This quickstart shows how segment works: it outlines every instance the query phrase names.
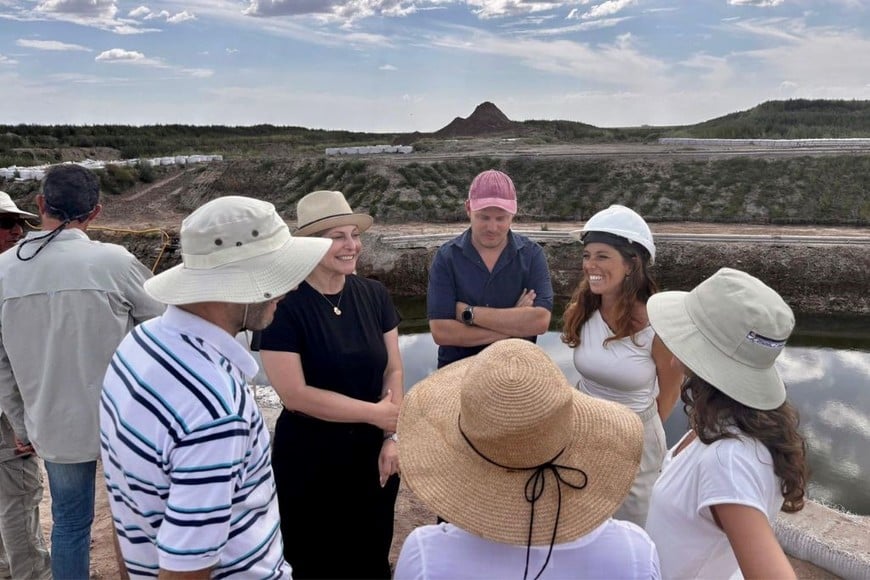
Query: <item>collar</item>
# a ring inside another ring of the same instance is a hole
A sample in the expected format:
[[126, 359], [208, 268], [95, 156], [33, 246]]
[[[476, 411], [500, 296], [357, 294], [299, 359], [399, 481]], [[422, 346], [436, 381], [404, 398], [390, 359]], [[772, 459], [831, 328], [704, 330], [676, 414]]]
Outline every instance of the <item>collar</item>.
[[[56, 236], [52, 241], [52, 242], [76, 239], [83, 239], [88, 240], [90, 239], [86, 232], [79, 228], [71, 228], [67, 227]], [[51, 230], [37, 230], [35, 231], [29, 231], [27, 234], [21, 241], [43, 236]]]
[[259, 366], [254, 358], [234, 337], [218, 326], [200, 317], [170, 304], [161, 318], [161, 324], [166, 326], [181, 334], [192, 334], [205, 341], [227, 359], [247, 377], [251, 378], [255, 376], [259, 370]]

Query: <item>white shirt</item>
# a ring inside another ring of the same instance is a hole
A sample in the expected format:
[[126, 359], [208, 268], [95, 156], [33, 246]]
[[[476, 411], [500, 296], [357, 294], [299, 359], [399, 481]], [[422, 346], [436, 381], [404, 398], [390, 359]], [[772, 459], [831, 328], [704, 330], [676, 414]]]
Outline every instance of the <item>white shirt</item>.
[[[102, 380], [114, 350], [135, 324], [161, 314], [165, 307], [144, 292], [143, 283], [152, 273], [122, 246], [90, 240], [83, 230], [71, 228], [62, 231], [32, 260], [20, 261], [14, 247], [0, 255], [0, 403], [18, 437], [30, 441], [44, 460], [62, 463], [95, 461], [100, 455], [98, 416]], [[41, 241], [28, 244], [22, 254], [29, 256], [41, 245]], [[46, 232], [31, 232], [28, 240]]]
[[651, 354], [654, 332], [650, 325], [633, 335], [604, 344], [605, 339], [612, 337], [613, 333], [596, 310], [581, 328], [579, 345], [574, 349], [573, 356], [574, 364], [581, 376], [578, 388], [590, 396], [620, 403], [639, 413], [651, 406], [658, 394], [656, 366]]
[[[497, 543], [469, 533], [451, 523], [418, 527], [406, 538], [397, 562], [394, 576], [395, 580], [511, 579], [521, 579], [525, 568], [526, 546]], [[574, 541], [554, 545], [550, 560], [542, 574], [541, 579], [660, 579], [659, 564], [654, 545], [643, 530], [630, 522], [608, 519], [596, 529]], [[528, 578], [534, 578], [545, 562], [549, 546], [532, 546], [529, 567]]]
[[726, 534], [714, 522], [710, 506], [724, 504], [737, 504], [759, 509], [772, 523], [783, 502], [778, 478], [774, 475], [772, 458], [766, 447], [757, 440], [742, 436], [718, 440], [708, 446], [696, 438], [674, 457], [673, 452], [682, 441], [669, 451], [664, 461], [661, 475], [653, 488], [646, 529], [658, 548], [663, 579], [696, 578], [725, 579], [740, 571]]

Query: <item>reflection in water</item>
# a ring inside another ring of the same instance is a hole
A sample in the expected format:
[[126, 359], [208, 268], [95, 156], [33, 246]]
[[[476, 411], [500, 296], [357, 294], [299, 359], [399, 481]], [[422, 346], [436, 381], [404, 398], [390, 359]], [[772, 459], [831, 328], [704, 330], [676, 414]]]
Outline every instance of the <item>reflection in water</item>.
[[[789, 399], [799, 409], [802, 419], [801, 430], [807, 440], [811, 470], [810, 497], [828, 504], [839, 506], [854, 513], [870, 515], [870, 487], [864, 483], [870, 478], [870, 396], [870, 351], [863, 343], [857, 346], [866, 350], [852, 350], [801, 346], [787, 347], [776, 364], [789, 389]], [[405, 389], [435, 371], [437, 348], [429, 333], [400, 335], [400, 343], [405, 371]], [[560, 341], [558, 332], [549, 332], [539, 338], [538, 344], [551, 355], [573, 385], [579, 378], [573, 366], [572, 351]], [[665, 426], [669, 445], [674, 444], [687, 428], [686, 418], [680, 405], [672, 414]]]

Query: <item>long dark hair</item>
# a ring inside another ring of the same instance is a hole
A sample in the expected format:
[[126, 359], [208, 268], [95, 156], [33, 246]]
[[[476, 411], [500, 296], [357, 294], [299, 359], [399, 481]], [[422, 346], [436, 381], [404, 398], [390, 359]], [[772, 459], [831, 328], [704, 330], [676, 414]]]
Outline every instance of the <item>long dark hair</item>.
[[768, 449], [772, 457], [774, 472], [781, 480], [781, 492], [783, 497], [782, 512], [796, 512], [802, 509], [809, 475], [806, 460], [806, 443], [798, 431], [799, 415], [796, 409], [787, 401], [774, 410], [760, 410], [749, 407], [731, 398], [701, 378], [690, 372], [681, 389], [681, 398], [691, 426], [701, 441], [708, 445], [720, 439], [737, 437], [731, 428], [736, 427], [746, 435], [759, 441]]
[[[638, 245], [631, 243], [612, 245], [620, 254], [624, 260], [633, 265], [630, 275], [625, 278], [621, 286], [621, 291], [616, 304], [616, 317], [615, 328], [611, 329], [615, 335], [605, 340], [605, 344], [612, 340], [618, 340], [628, 336], [633, 336], [632, 327], [632, 318], [635, 302], [646, 304], [650, 296], [658, 291], [658, 286], [649, 271], [649, 254]], [[601, 305], [601, 296], [591, 292], [588, 280], [584, 275], [572, 295], [563, 316], [562, 342], [575, 349], [580, 343], [580, 329]]]

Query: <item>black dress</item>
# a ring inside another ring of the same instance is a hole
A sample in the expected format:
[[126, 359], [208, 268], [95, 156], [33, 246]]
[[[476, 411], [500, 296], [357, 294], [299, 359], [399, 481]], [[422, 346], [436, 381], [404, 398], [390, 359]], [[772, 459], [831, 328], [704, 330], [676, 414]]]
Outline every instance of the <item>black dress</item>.
[[[378, 458], [383, 442], [383, 430], [369, 424], [328, 422], [284, 409], [277, 421], [272, 456], [272, 462], [278, 494], [285, 557], [292, 566], [294, 578], [390, 578], [388, 557], [393, 533], [394, 507], [400, 478], [392, 476], [383, 489], [379, 483]], [[307, 385], [370, 402], [380, 401], [388, 356], [382, 335], [398, 326], [400, 318], [385, 287], [381, 283], [352, 275], [347, 277], [340, 304], [341, 316], [335, 314], [332, 305], [305, 281], [279, 304], [273, 323], [261, 334], [261, 350], [294, 352], [299, 354]], [[326, 295], [333, 305], [338, 302], [339, 295]]]

